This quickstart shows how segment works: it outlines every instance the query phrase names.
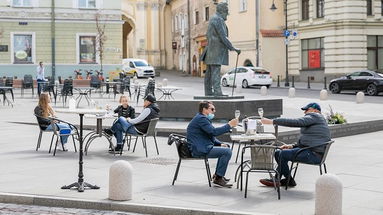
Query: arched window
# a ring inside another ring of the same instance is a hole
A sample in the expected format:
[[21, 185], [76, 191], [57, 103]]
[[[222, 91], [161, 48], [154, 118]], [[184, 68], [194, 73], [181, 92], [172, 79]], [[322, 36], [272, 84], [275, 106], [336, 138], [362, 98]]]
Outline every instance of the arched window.
[[245, 60], [243, 65], [247, 67], [253, 67], [253, 62], [252, 64], [251, 60], [247, 59]]

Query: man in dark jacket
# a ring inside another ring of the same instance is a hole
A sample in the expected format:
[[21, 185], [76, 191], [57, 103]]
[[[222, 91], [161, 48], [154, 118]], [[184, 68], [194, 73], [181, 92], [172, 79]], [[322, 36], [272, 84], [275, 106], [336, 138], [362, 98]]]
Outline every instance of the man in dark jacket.
[[103, 130], [110, 136], [115, 135], [117, 142], [117, 146], [114, 151], [118, 151], [122, 150], [122, 145], [123, 139], [122, 134], [126, 132], [130, 134], [144, 134], [147, 132], [149, 125], [151, 119], [158, 118], [160, 110], [156, 103], [156, 99], [153, 95], [149, 94], [144, 98], [144, 108], [139, 116], [133, 119], [128, 119], [121, 117], [114, 123], [111, 129], [107, 129]]
[[[315, 103], [310, 103], [301, 108], [305, 114], [303, 117], [295, 119], [279, 118], [273, 120], [265, 118], [261, 119], [262, 123], [267, 124], [274, 124], [291, 127], [301, 127], [301, 134], [297, 143], [292, 145], [282, 145], [279, 150], [276, 151], [275, 158], [278, 164], [278, 173], [286, 178], [280, 180], [280, 184], [285, 187], [289, 173], [288, 161], [291, 161], [297, 151], [304, 147], [319, 145], [331, 140], [330, 131], [326, 120], [321, 113], [321, 108], [319, 104]], [[323, 146], [319, 146], [304, 151], [299, 154], [296, 160], [306, 163], [316, 164], [320, 163], [325, 149]], [[272, 179], [261, 179], [260, 182], [267, 186], [274, 186]], [[289, 186], [296, 186], [296, 183], [292, 177], [289, 182]]]
[[215, 128], [212, 124], [211, 120], [214, 118], [215, 108], [212, 102], [204, 101], [199, 104], [199, 111], [191, 121], [187, 128], [187, 140], [190, 145], [189, 146], [192, 153], [193, 157], [202, 157], [206, 156], [209, 158], [218, 158], [217, 166], [216, 171], [213, 177], [213, 183], [218, 186], [223, 187], [232, 187], [227, 182], [229, 180], [224, 177], [227, 169], [228, 163], [231, 157], [231, 151], [228, 145], [223, 143], [219, 141], [216, 137], [230, 131], [230, 129], [238, 124], [238, 119], [233, 119], [223, 126]]

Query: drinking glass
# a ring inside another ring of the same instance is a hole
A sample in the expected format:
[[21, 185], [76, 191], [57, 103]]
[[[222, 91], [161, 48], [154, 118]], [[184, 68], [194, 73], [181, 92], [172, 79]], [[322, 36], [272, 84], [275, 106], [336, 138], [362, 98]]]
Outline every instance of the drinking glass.
[[235, 118], [239, 119], [240, 115], [240, 110], [235, 110]]
[[262, 118], [263, 118], [264, 111], [263, 108], [258, 108], [258, 113], [261, 119]]

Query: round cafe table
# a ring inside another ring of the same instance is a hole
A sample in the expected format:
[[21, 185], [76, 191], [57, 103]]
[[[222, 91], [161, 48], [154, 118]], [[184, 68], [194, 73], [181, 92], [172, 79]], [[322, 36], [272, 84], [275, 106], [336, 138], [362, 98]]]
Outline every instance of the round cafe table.
[[99, 189], [100, 187], [88, 183], [84, 181], [83, 166], [83, 141], [84, 143], [83, 134], [83, 120], [84, 114], [103, 115], [107, 113], [107, 111], [105, 110], [89, 109], [60, 109], [62, 108], [54, 110], [58, 113], [62, 113], [77, 114], [80, 116], [80, 129], [79, 140], [80, 144], [79, 149], [80, 147], [79, 154], [79, 169], [78, 178], [77, 182], [75, 182], [69, 185], [65, 185], [60, 188], [63, 189], [68, 189], [75, 188], [80, 192], [84, 192], [85, 188], [95, 189]]

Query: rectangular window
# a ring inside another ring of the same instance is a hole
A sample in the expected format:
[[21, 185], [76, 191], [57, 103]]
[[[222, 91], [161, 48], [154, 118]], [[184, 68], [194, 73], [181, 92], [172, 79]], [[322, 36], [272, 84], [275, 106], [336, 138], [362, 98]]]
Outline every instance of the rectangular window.
[[96, 36], [80, 36], [79, 39], [79, 63], [83, 63], [88, 64], [96, 63]]
[[195, 23], [196, 25], [199, 24], [199, 11], [195, 11]]
[[367, 45], [368, 69], [373, 70], [377, 70], [381, 72], [383, 71], [383, 36], [367, 36]]
[[247, 0], [240, 0], [239, 3], [240, 1], [239, 12], [243, 12], [247, 10]]
[[32, 0], [13, 0], [12, 2], [12, 6], [15, 7], [31, 7], [32, 5]]
[[209, 7], [205, 7], [205, 21], [209, 21]]
[[32, 48], [32, 35], [30, 34], [14, 34], [13, 37], [13, 60], [15, 64], [22, 64], [33, 63]]
[[302, 20], [305, 20], [309, 19], [309, 0], [302, 0]]
[[367, 15], [370, 16], [372, 15], [373, 7], [372, 8], [373, 3], [372, 5], [372, 0], [367, 0]]
[[79, 5], [78, 3], [79, 8], [96, 8], [96, 0], [79, 0]]
[[316, 6], [317, 12], [317, 18], [321, 18], [324, 17], [324, 0], [317, 0], [317, 8]]
[[324, 38], [313, 38], [311, 39], [305, 39], [301, 40], [301, 49], [302, 65], [302, 69], [323, 69], [324, 67]]

